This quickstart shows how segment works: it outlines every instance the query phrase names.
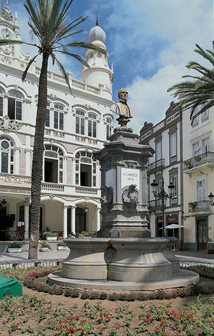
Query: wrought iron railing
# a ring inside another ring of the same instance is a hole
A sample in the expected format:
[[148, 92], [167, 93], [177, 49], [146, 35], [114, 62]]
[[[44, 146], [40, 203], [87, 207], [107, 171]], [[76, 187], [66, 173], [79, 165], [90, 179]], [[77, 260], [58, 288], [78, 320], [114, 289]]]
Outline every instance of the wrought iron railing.
[[214, 152], [206, 152], [201, 154], [200, 154], [189, 159], [184, 161], [184, 171], [187, 170], [200, 166], [204, 164], [207, 164], [214, 165]]
[[[148, 208], [151, 209], [158, 209], [162, 208], [162, 199], [156, 199], [148, 202]], [[165, 208], [167, 204], [167, 201], [168, 200], [164, 199], [164, 208]]]
[[210, 211], [210, 205], [209, 200], [203, 200], [201, 201], [196, 201], [188, 203], [188, 212], [191, 213], [201, 212], [206, 211], [204, 212]]
[[165, 159], [161, 159], [159, 160], [158, 160], [150, 164], [149, 163], [148, 170], [150, 173], [151, 171], [161, 169], [165, 167]]

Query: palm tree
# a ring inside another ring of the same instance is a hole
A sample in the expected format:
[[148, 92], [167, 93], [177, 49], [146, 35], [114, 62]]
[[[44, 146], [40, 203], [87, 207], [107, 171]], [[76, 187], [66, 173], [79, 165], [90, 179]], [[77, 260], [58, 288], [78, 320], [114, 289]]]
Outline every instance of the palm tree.
[[214, 105], [214, 50], [203, 50], [200, 46], [196, 44], [196, 48], [194, 51], [198, 54], [203, 57], [203, 61], [206, 60], [212, 65], [210, 69], [202, 65], [197, 62], [192, 61], [187, 64], [187, 69], [193, 70], [197, 71], [195, 75], [186, 75], [182, 78], [189, 78], [193, 80], [185, 81], [174, 85], [167, 90], [169, 92], [174, 91], [173, 96], [178, 98], [178, 103], [174, 105], [174, 110], [181, 108], [184, 110], [191, 110], [190, 117], [191, 123], [192, 125], [196, 117], [210, 108]]
[[22, 43], [31, 45], [37, 48], [38, 52], [29, 62], [22, 76], [23, 81], [26, 77], [29, 69], [31, 65], [40, 54], [42, 57], [42, 62], [39, 80], [38, 93], [38, 100], [35, 131], [33, 157], [32, 168], [31, 199], [31, 217], [30, 230], [29, 259], [38, 259], [39, 230], [40, 210], [41, 186], [43, 167], [43, 146], [46, 108], [47, 104], [47, 79], [48, 63], [50, 58], [58, 65], [64, 77], [69, 88], [70, 88], [69, 79], [63, 66], [57, 57], [57, 53], [69, 56], [77, 60], [86, 66], [88, 66], [87, 62], [80, 55], [73, 52], [73, 48], [88, 48], [103, 51], [89, 43], [68, 41], [78, 34], [83, 31], [75, 28], [87, 18], [81, 16], [68, 23], [68, 17], [70, 8], [73, 0], [39, 0], [35, 3], [31, 0], [26, 0], [24, 6], [29, 14], [30, 20], [28, 23], [33, 33], [36, 37], [38, 41], [36, 44], [26, 43], [22, 41], [12, 40], [1, 40], [0, 45]]

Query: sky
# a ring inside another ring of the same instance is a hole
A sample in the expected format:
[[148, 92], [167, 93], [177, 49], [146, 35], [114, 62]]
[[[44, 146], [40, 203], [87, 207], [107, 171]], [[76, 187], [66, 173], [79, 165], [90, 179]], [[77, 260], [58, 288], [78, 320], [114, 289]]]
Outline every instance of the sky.
[[[109, 65], [114, 67], [113, 100], [117, 101], [118, 90], [122, 87], [127, 87], [129, 94], [128, 102], [133, 112], [134, 116], [129, 125], [138, 134], [145, 121], [155, 124], [159, 122], [165, 117], [165, 113], [171, 101], [175, 100], [167, 90], [172, 85], [182, 81], [182, 75], [195, 73], [186, 70], [186, 64], [192, 60], [202, 61], [194, 51], [196, 43], [205, 49], [212, 49], [212, 41], [214, 37], [214, 0], [74, 0], [72, 6], [70, 15], [73, 19], [81, 15], [87, 16], [87, 20], [80, 26], [85, 30], [77, 39], [87, 41], [90, 29], [95, 25], [97, 12], [99, 16], [99, 23], [106, 33], [107, 38], [106, 43], [109, 54]], [[23, 40], [30, 40], [30, 34], [27, 25], [27, 14], [23, 8], [24, 0], [9, 0], [9, 6], [13, 11], [17, 11]], [[66, 70], [73, 73], [76, 79], [81, 79], [81, 66], [75, 61], [63, 59]], [[3, 5], [7, 0], [1, 0]]]

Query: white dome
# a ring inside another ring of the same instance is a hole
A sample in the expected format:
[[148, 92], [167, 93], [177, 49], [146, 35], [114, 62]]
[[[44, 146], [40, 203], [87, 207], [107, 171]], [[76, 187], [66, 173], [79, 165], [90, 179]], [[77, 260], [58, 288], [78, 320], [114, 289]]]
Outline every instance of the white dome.
[[105, 44], [106, 39], [106, 35], [103, 29], [98, 25], [97, 25], [91, 29], [89, 35], [89, 42], [98, 41], [100, 41], [104, 43]]

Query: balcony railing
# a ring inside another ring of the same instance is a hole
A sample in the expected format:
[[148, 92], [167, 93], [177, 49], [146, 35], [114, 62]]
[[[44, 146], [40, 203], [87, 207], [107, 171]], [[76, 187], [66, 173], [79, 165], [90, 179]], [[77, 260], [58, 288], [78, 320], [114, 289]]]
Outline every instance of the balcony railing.
[[97, 194], [98, 190], [98, 189], [90, 187], [82, 186], [76, 186], [75, 189], [76, 193], [85, 194]]
[[201, 201], [197, 201], [188, 203], [188, 212], [191, 213], [206, 212], [210, 212], [210, 205], [209, 200], [203, 200]]
[[161, 169], [165, 167], [165, 159], [162, 159], [158, 160], [150, 164], [149, 163], [148, 170], [150, 172], [155, 171]]
[[64, 192], [64, 185], [58, 184], [56, 183], [42, 182], [42, 191], [55, 192]]
[[184, 171], [190, 170], [191, 169], [196, 168], [200, 166], [205, 164], [211, 166], [213, 166], [214, 164], [214, 152], [205, 152], [207, 153], [200, 154], [189, 159], [184, 161]]
[[[30, 193], [31, 183], [31, 177], [27, 176], [19, 175], [6, 174], [0, 173], [0, 189], [4, 191], [2, 192], [23, 193], [28, 194]], [[72, 187], [73, 189], [73, 186], [69, 186], [61, 184], [48, 182], [42, 182], [41, 189], [43, 193], [62, 193], [67, 192], [66, 188], [68, 187]], [[95, 195], [99, 196], [99, 191], [100, 189], [92, 187], [84, 186], [75, 186], [75, 193], [78, 194], [82, 194]]]
[[[148, 208], [151, 209], [161, 209], [162, 207], [162, 199], [155, 199], [157, 200], [153, 200], [148, 202]], [[167, 204], [167, 201], [168, 200], [164, 199], [164, 208], [165, 208]]]

